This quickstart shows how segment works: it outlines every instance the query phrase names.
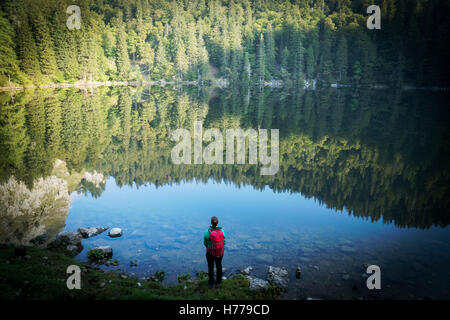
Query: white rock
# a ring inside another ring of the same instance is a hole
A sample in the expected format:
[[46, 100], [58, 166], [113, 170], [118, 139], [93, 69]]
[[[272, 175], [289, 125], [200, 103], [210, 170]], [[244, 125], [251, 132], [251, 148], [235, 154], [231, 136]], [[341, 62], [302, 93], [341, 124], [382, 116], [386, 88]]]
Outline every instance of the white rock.
[[269, 266], [268, 271], [267, 279], [270, 283], [275, 285], [279, 287], [279, 288], [283, 290], [287, 290], [288, 289], [289, 281], [288, 271], [284, 268], [272, 267], [274, 266]]
[[270, 285], [268, 281], [259, 278], [247, 276], [246, 277], [250, 282], [249, 289], [254, 290], [264, 290], [268, 289]]
[[118, 228], [113, 228], [109, 231], [108, 235], [111, 237], [118, 237], [122, 236], [122, 229]]
[[240, 272], [241, 274], [249, 276], [252, 271], [253, 271], [253, 267], [249, 266], [245, 268], [246, 269], [240, 270]]

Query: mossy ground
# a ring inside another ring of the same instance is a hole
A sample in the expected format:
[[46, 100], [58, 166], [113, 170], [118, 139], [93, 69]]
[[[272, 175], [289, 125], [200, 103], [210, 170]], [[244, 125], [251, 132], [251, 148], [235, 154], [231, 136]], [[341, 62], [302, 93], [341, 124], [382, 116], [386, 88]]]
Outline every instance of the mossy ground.
[[[275, 290], [259, 291], [253, 291], [248, 288], [249, 282], [244, 276], [236, 275], [224, 280], [220, 286], [212, 289], [208, 287], [207, 280], [202, 277], [192, 280], [182, 277], [178, 285], [165, 286], [156, 281], [144, 280], [128, 276], [124, 279], [121, 275], [115, 272], [96, 269], [88, 263], [76, 261], [63, 250], [57, 249], [42, 249], [35, 247], [27, 247], [27, 258], [15, 256], [13, 246], [1, 246], [0, 251], [0, 299], [5, 300], [30, 299], [79, 299], [83, 300], [140, 299], [274, 299], [277, 294]], [[81, 290], [69, 290], [65, 284], [70, 275], [66, 273], [68, 265], [78, 265], [81, 270]]]

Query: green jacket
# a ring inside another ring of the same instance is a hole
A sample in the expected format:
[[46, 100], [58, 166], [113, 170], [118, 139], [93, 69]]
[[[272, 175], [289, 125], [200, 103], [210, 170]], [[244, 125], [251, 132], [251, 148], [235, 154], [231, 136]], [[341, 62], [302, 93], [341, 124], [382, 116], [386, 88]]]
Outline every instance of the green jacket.
[[203, 242], [205, 247], [209, 247], [211, 245], [210, 238], [210, 233], [211, 233], [210, 229], [217, 230], [221, 230], [223, 234], [224, 238], [224, 246], [226, 243], [226, 238], [224, 230], [220, 227], [215, 227], [214, 229], [211, 225], [204, 233], [204, 235]]

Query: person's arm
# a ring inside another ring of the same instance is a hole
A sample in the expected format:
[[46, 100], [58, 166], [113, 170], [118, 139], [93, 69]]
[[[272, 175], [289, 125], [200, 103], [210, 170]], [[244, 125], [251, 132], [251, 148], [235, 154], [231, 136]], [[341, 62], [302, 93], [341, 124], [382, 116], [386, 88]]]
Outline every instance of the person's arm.
[[208, 234], [209, 236], [208, 231], [207, 229], [204, 233], [203, 242], [205, 247], [208, 247]]
[[224, 231], [222, 228], [222, 232], [224, 237], [224, 246], [226, 243], [226, 236]]

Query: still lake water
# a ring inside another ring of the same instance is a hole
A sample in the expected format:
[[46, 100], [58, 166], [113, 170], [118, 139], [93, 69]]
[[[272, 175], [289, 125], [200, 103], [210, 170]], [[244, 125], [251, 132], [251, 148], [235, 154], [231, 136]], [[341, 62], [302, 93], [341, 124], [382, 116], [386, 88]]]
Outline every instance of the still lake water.
[[[199, 91], [194, 88], [175, 89], [143, 88], [98, 89], [94, 91], [46, 90], [17, 95], [14, 100], [2, 96], [1, 123], [1, 183], [5, 185], [11, 177], [24, 182], [41, 213], [38, 217], [16, 203], [2, 204], [1, 242], [26, 243], [39, 234], [48, 233], [52, 238], [58, 231], [93, 226], [119, 227], [123, 229], [123, 237], [111, 239], [105, 233], [83, 241], [84, 249], [76, 259], [87, 260], [87, 250], [99, 245], [111, 245], [120, 265], [101, 267], [123, 271], [141, 277], [151, 276], [156, 270], [166, 270], [166, 283], [175, 283], [178, 275], [206, 269], [202, 236], [212, 215], [218, 216], [228, 238], [224, 259], [225, 275], [249, 265], [254, 267], [256, 276], [265, 277], [267, 265], [286, 267], [290, 275], [290, 286], [285, 298], [353, 298], [373, 296], [387, 299], [412, 298], [450, 299], [449, 138], [447, 96], [441, 93], [423, 92], [336, 90], [299, 91], [228, 89], [210, 89]], [[275, 176], [261, 176], [259, 168], [253, 165], [174, 165], [169, 158], [173, 144], [168, 135], [176, 128], [192, 129], [195, 120], [202, 120], [205, 128], [246, 128], [280, 129], [280, 170]], [[365, 263], [379, 265], [382, 272], [382, 290], [375, 292], [366, 289]], [[301, 280], [294, 279], [297, 265], [303, 270]], [[8, 191], [21, 189], [17, 184], [10, 183]]]

